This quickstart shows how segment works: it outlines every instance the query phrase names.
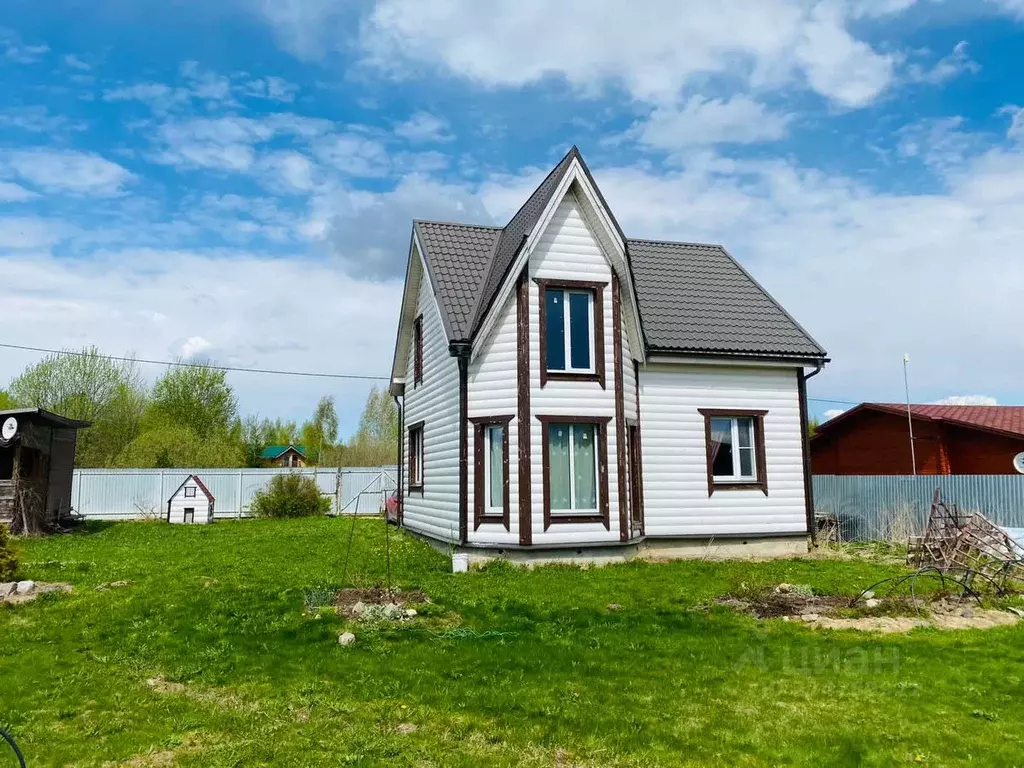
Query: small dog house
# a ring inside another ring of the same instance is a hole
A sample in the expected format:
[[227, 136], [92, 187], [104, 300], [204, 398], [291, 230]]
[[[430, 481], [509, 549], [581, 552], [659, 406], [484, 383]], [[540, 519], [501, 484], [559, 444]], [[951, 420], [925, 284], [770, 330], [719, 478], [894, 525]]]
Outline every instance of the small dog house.
[[168, 500], [167, 519], [168, 523], [183, 524], [204, 524], [213, 522], [215, 497], [196, 475], [189, 475]]

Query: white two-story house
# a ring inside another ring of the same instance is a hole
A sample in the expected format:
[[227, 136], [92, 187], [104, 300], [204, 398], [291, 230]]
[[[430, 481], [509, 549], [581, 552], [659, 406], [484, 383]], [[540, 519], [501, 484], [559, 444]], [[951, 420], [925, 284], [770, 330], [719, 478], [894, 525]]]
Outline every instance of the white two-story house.
[[664, 553], [706, 550], [707, 544], [764, 555], [804, 551], [813, 520], [807, 444], [805, 380], [827, 363], [826, 353], [721, 246], [626, 238], [577, 149], [573, 146], [505, 227], [414, 221], [390, 390], [401, 407], [403, 441], [398, 522], [408, 530], [457, 546], [511, 554], [518, 550], [579, 555], [583, 548], [620, 547], [624, 553], [655, 547]]

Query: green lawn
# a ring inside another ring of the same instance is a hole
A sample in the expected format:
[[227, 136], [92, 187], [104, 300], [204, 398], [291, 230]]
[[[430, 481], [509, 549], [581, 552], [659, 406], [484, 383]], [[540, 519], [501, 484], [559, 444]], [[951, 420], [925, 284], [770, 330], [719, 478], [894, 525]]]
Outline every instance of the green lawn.
[[[1024, 627], [951, 633], [923, 629], [901, 637], [818, 631], [781, 621], [760, 622], [725, 610], [695, 611], [696, 605], [715, 596], [782, 582], [811, 584], [821, 592], [851, 594], [899, 569], [877, 561], [822, 561], [634, 563], [597, 569], [493, 567], [466, 575], [451, 575], [446, 558], [408, 536], [392, 533], [391, 570], [395, 584], [423, 589], [435, 601], [416, 622], [386, 631], [356, 627], [358, 645], [341, 649], [335, 640], [347, 623], [332, 613], [303, 611], [307, 591], [339, 584], [350, 521], [339, 518], [284, 521], [234, 521], [191, 527], [151, 523], [93, 524], [77, 534], [20, 542], [24, 578], [74, 583], [74, 594], [46, 596], [33, 604], [0, 609], [0, 723], [15, 734], [32, 766], [458, 765], [865, 765], [1022, 765], [1024, 759]], [[385, 580], [384, 525], [378, 520], [359, 520], [348, 582], [368, 586]], [[97, 590], [98, 584], [129, 580], [125, 588]]]

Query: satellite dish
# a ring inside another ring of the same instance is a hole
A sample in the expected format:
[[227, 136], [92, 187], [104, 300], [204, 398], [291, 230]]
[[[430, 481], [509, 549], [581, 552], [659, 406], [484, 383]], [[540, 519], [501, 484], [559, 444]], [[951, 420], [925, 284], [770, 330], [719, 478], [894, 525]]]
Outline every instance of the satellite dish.
[[1024, 451], [1016, 455], [1013, 460], [1013, 465], [1015, 470], [1020, 474], [1024, 474]]
[[[15, 417], [8, 417], [3, 423], [0, 429], [0, 435], [5, 441], [9, 441], [16, 435], [18, 428], [18, 423]], [[1019, 470], [1024, 472], [1024, 469]]]

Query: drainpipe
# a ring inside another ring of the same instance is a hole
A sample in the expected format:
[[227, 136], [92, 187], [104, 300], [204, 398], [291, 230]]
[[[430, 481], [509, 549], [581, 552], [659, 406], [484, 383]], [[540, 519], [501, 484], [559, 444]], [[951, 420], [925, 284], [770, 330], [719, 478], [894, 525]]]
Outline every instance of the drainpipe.
[[396, 525], [400, 527], [402, 523], [404, 515], [404, 497], [403, 474], [404, 442], [404, 411], [402, 403], [398, 395], [393, 396], [398, 414], [397, 466], [397, 486], [396, 495], [398, 503], [398, 507], [396, 515]]
[[805, 374], [800, 367], [798, 374], [798, 385], [800, 402], [802, 458], [804, 470], [805, 502], [808, 531], [811, 537], [812, 545], [817, 548], [817, 544], [814, 498], [809, 446], [810, 438], [809, 432], [808, 407], [806, 381], [820, 373], [824, 366], [824, 362], [816, 362], [814, 371]]

